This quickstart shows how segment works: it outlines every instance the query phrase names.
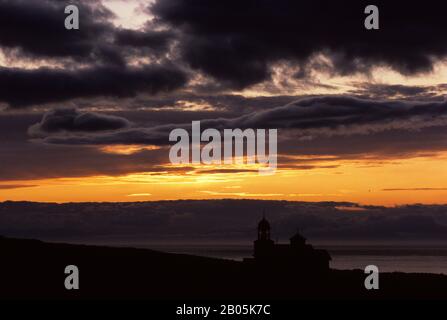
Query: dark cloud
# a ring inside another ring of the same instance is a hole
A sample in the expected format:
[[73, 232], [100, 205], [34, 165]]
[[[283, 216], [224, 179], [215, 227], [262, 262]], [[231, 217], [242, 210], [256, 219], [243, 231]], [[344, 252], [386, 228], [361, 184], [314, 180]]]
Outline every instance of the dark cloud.
[[[227, 128], [276, 128], [283, 131], [292, 130], [299, 139], [312, 139], [316, 136], [327, 136], [340, 135], [345, 136], [374, 133], [395, 130], [409, 131], [432, 127], [446, 126], [447, 106], [446, 102], [432, 102], [378, 101], [360, 99], [352, 97], [334, 96], [324, 96], [302, 99], [284, 106], [250, 113], [234, 118], [228, 118], [204, 119], [201, 123], [201, 129], [212, 128], [220, 130]], [[86, 135], [58, 135], [48, 136], [44, 141], [48, 143], [59, 144], [112, 144], [117, 143], [169, 145], [168, 135], [174, 129], [180, 127], [190, 129], [190, 124], [166, 124], [144, 128], [132, 128], [105, 133]]]
[[70, 70], [42, 68], [35, 70], [29, 70], [6, 68], [0, 68], [0, 101], [8, 103], [12, 107], [19, 108], [39, 104], [62, 101], [78, 98], [88, 98], [105, 96], [122, 98], [127, 97], [133, 97], [143, 91], [148, 94], [155, 94], [174, 90], [184, 85], [187, 80], [186, 73], [171, 65], [160, 65], [156, 64], [142, 67], [125, 67], [111, 66], [95, 67], [77, 70]]
[[122, 129], [130, 126], [131, 124], [127, 119], [120, 117], [89, 112], [82, 113], [74, 109], [56, 109], [45, 113], [41, 121], [29, 128], [29, 133], [33, 136], [38, 136], [42, 134], [67, 131], [70, 132], [82, 131], [91, 132], [113, 130]]
[[[395, 241], [445, 241], [447, 233], [447, 209], [445, 205], [418, 205], [391, 207], [373, 206], [362, 206], [354, 203], [338, 202], [298, 202], [247, 200], [211, 200], [187, 201], [130, 202], [126, 203], [75, 203], [61, 204], [18, 202], [0, 202], [0, 234], [8, 236], [35, 237], [43, 239], [54, 237], [75, 237], [89, 241], [88, 235], [102, 236], [117, 239], [121, 236], [128, 240], [156, 239], [170, 241], [177, 239], [184, 241], [194, 239], [203, 241], [216, 240], [236, 241], [240, 240], [251, 241], [256, 235], [256, 225], [264, 209], [272, 226], [272, 235], [278, 239], [285, 240], [298, 229], [311, 241], [321, 239], [342, 240]], [[363, 209], [355, 212], [338, 209], [348, 207]]]
[[[31, 65], [43, 61], [47, 68], [32, 69], [18, 68], [0, 68], [0, 100], [13, 108], [26, 107], [83, 98], [108, 97], [121, 98], [134, 97], [143, 91], [148, 94], [170, 91], [184, 86], [188, 80], [186, 74], [167, 60], [164, 54], [173, 38], [172, 31], [130, 30], [115, 27], [112, 22], [115, 15], [98, 0], [80, 0], [70, 3], [78, 6], [80, 14], [80, 30], [66, 30], [64, 23], [66, 16], [64, 9], [68, 2], [57, 0], [27, 1], [23, 0], [0, 0], [0, 45], [4, 54], [13, 62], [27, 62]], [[155, 53], [158, 59], [152, 59], [148, 66], [131, 67], [137, 58], [148, 58]]]
[[[30, 70], [7, 68], [0, 69], [0, 101], [15, 107], [33, 106], [76, 99], [93, 99], [97, 97], [111, 97], [116, 98], [133, 97], [143, 92], [154, 93], [180, 88], [187, 85], [186, 74], [172, 65], [189, 66], [212, 77], [215, 81], [190, 85], [194, 92], [207, 92], [219, 93], [229, 87], [240, 89], [269, 79], [272, 65], [277, 62], [296, 67], [295, 77], [313, 86], [329, 87], [310, 77], [310, 69], [345, 74], [361, 71], [366, 73], [371, 66], [387, 65], [405, 74], [432, 70], [432, 62], [445, 56], [447, 48], [441, 40], [446, 30], [440, 2], [421, 8], [379, 1], [381, 30], [367, 31], [363, 28], [364, 8], [367, 3], [348, 1], [342, 5], [320, 0], [304, 3], [289, 0], [249, 2], [227, 1], [223, 4], [206, 1], [160, 0], [148, 9], [156, 18], [139, 30], [118, 29], [112, 23], [113, 14], [98, 1], [76, 1], [81, 13], [81, 29], [72, 32], [65, 30], [63, 9], [66, 3], [58, 0], [27, 1], [0, 0], [0, 45], [6, 54], [15, 59], [46, 59], [67, 66], [63, 69], [44, 69]], [[414, 96], [440, 100], [433, 92], [424, 93], [424, 88], [398, 85], [388, 86], [372, 85], [367, 88], [362, 85], [351, 93], [365, 97], [378, 98]], [[152, 60], [152, 65], [134, 69], [128, 65], [142, 58]], [[330, 62], [312, 59], [320, 52], [330, 58]], [[117, 85], [120, 78], [126, 85]], [[82, 63], [82, 68], [75, 67], [77, 62]]]
[[[160, 23], [171, 26], [181, 33], [179, 48], [182, 58], [193, 68], [209, 75], [233, 88], [240, 89], [270, 78], [270, 67], [272, 63], [286, 60], [300, 65], [301, 74], [306, 74], [306, 68], [310, 67], [342, 74], [350, 74], [356, 72], [367, 72], [371, 66], [387, 65], [403, 74], [408, 75], [432, 70], [433, 62], [446, 56], [447, 52], [447, 43], [443, 39], [447, 29], [447, 24], [444, 14], [446, 8], [443, 2], [429, 0], [424, 6], [407, 4], [395, 1], [375, 1], [380, 10], [380, 30], [369, 31], [364, 28], [364, 8], [371, 3], [364, 1], [345, 1], [341, 2], [317, 0], [313, 1], [278, 0], [244, 1], [230, 0], [218, 3], [214, 1], [159, 0], [150, 9]], [[311, 58], [321, 52], [331, 59], [331, 63], [319, 62], [312, 62]]]
[[160, 54], [166, 52], [169, 48], [170, 43], [175, 37], [174, 32], [166, 30], [164, 31], [154, 31], [149, 29], [143, 31], [137, 30], [133, 30], [123, 29], [119, 30], [115, 33], [115, 44], [122, 46], [127, 46], [139, 48], [143, 48], [150, 49], [150, 52], [154, 52]]
[[[363, 28], [364, 8], [369, 3], [362, 1], [346, 1], [342, 3], [318, 0], [304, 3], [291, 0], [244, 2], [231, 0], [220, 3], [207, 1], [159, 0], [148, 9], [156, 17], [139, 30], [129, 30], [115, 27], [112, 22], [113, 14], [98, 0], [79, 0], [74, 2], [81, 10], [81, 30], [67, 31], [64, 27], [64, 7], [68, 3], [60, 0], [27, 1], [23, 0], [0, 0], [0, 46], [7, 57], [17, 61], [25, 60], [31, 63], [45, 59], [45, 65], [64, 65], [63, 69], [44, 69], [31, 70], [8, 68], [0, 68], [0, 101], [15, 107], [33, 106], [76, 99], [93, 99], [97, 97], [132, 98], [143, 92], [156, 93], [186, 86], [195, 92], [221, 93], [229, 87], [239, 89], [270, 79], [272, 64], [277, 62], [297, 70], [294, 77], [306, 85], [333, 88], [312, 78], [311, 69], [340, 74], [368, 71], [370, 67], [386, 65], [406, 75], [432, 70], [432, 64], [447, 55], [447, 45], [441, 40], [447, 30], [442, 3], [431, 0], [424, 8], [381, 1], [375, 3], [380, 9], [380, 30], [368, 31]], [[424, 97], [423, 88], [396, 85], [379, 87], [361, 88], [351, 93], [373, 98], [409, 96]], [[207, 82], [187, 83], [185, 73], [172, 65], [205, 73]], [[141, 59], [152, 61], [150, 66], [137, 68], [128, 67]], [[326, 55], [330, 61], [314, 58], [320, 53]], [[425, 98], [440, 100], [430, 91]], [[126, 85], [116, 85], [122, 81]]]
[[122, 144], [158, 145], [169, 145], [169, 132], [176, 126], [170, 125], [160, 126], [152, 129], [150, 128], [133, 128], [111, 132], [96, 134], [82, 134], [78, 135], [74, 134], [62, 134], [50, 135], [40, 140], [33, 140], [39, 142], [43, 142], [47, 144], [76, 145], [99, 145]]
[[[90, 62], [102, 61], [103, 62], [123, 65], [124, 61], [118, 49], [111, 47], [108, 43], [113, 37], [114, 28], [110, 20], [114, 15], [97, 0], [67, 2], [58, 0], [43, 0], [39, 1], [19, 0], [0, 0], [0, 27], [2, 31], [0, 35], [0, 45], [5, 48], [19, 49], [21, 54], [32, 57], [49, 58], [70, 58], [77, 61]], [[70, 31], [65, 29], [64, 21], [67, 16], [64, 12], [64, 8], [69, 4], [74, 4], [78, 6], [80, 13], [80, 30]]]
[[[445, 121], [447, 102], [415, 102], [375, 100], [362, 99], [346, 96], [323, 96], [301, 99], [288, 105], [246, 115], [235, 120], [236, 124], [243, 127], [299, 129], [303, 132], [311, 134], [320, 132], [329, 134], [334, 133], [342, 134], [365, 133], [395, 129], [415, 129], [427, 126], [445, 125]], [[438, 119], [441, 123], [436, 123], [433, 119]]]

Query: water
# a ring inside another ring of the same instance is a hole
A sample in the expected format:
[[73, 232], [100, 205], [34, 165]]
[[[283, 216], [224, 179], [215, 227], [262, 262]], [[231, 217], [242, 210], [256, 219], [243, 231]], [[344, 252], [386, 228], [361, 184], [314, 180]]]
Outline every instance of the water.
[[[320, 248], [328, 250], [332, 257], [331, 268], [344, 270], [357, 269], [363, 269], [368, 265], [376, 265], [381, 272], [398, 272], [447, 274], [447, 245], [390, 245], [328, 245], [320, 244], [315, 248]], [[103, 244], [117, 246], [138, 247], [174, 253], [188, 254], [241, 261], [243, 258], [252, 256], [252, 246], [248, 243], [225, 244], [219, 243], [212, 244], [194, 243], [189, 244], [145, 242], [147, 241], [127, 242], [118, 241], [111, 243], [94, 243], [90, 242], [87, 244]]]
[[[381, 272], [399, 272], [447, 274], [447, 247], [414, 247], [396, 246], [394, 247], [386, 246], [318, 246], [318, 248], [324, 248], [330, 252], [332, 259], [330, 268], [346, 270], [357, 269], [363, 269], [368, 265], [376, 265]], [[177, 253], [192, 254], [211, 257], [237, 260], [241, 260], [252, 255], [252, 247], [244, 245], [185, 245], [181, 246], [167, 245], [152, 246], [153, 249]]]
[[390, 256], [366, 255], [358, 256], [332, 255], [333, 260], [331, 263], [331, 267], [335, 269], [363, 269], [368, 265], [376, 265], [381, 272], [396, 272], [419, 273], [424, 273], [447, 274], [447, 256]]

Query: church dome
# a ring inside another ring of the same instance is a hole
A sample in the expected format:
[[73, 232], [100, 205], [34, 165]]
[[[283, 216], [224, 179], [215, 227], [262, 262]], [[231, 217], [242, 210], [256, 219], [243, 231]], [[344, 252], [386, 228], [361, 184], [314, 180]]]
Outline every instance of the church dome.
[[301, 245], [305, 244], [306, 240], [306, 238], [305, 238], [297, 231], [294, 236], [293, 235], [290, 239], [291, 244], [294, 245]]
[[258, 227], [258, 229], [262, 230], [266, 230], [270, 229], [270, 224], [265, 218], [265, 217], [259, 222]]
[[265, 215], [262, 220], [259, 222], [258, 227], [258, 240], [269, 240], [270, 242], [270, 223], [265, 219]]

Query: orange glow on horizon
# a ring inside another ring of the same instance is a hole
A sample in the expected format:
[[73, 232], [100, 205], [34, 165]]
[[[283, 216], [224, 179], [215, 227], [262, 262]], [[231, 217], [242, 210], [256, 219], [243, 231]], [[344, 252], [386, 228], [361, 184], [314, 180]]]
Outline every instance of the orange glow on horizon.
[[163, 171], [137, 173], [120, 176], [101, 176], [4, 182], [0, 184], [1, 194], [0, 200], [20, 200], [50, 202], [89, 202], [104, 201], [117, 202], [192, 199], [220, 199], [224, 198], [243, 199], [258, 199], [300, 201], [346, 201], [367, 204], [391, 206], [412, 203], [437, 204], [445, 204], [447, 197], [447, 169], [446, 165], [447, 153], [432, 157], [420, 157], [398, 160], [334, 160], [322, 157], [320, 161], [315, 162], [312, 169], [279, 168], [275, 175], [263, 176], [258, 174], [257, 170], [241, 170], [245, 165], [231, 166], [219, 171], [223, 166], [199, 166], [186, 168], [182, 171], [172, 170], [175, 166], [166, 166]]

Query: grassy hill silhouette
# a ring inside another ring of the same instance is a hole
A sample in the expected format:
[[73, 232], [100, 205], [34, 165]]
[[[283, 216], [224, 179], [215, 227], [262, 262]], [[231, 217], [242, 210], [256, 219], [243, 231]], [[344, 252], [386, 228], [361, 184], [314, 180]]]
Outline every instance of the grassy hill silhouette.
[[[34, 240], [14, 239], [0, 237], [1, 262], [0, 267], [0, 299], [7, 299], [148, 299], [168, 300], [175, 299], [318, 299], [322, 298], [351, 299], [400, 299], [411, 298], [443, 299], [447, 298], [447, 276], [430, 274], [380, 273], [380, 290], [366, 290], [363, 283], [366, 276], [362, 270], [353, 270], [349, 271], [331, 270], [325, 273], [301, 273], [286, 266], [273, 264], [266, 266], [262, 266], [235, 261], [179, 254], [174, 254], [144, 249], [107, 247], [50, 243]], [[79, 268], [80, 282], [80, 290], [66, 290], [64, 286], [65, 275], [64, 270], [67, 265], [75, 265]]]

